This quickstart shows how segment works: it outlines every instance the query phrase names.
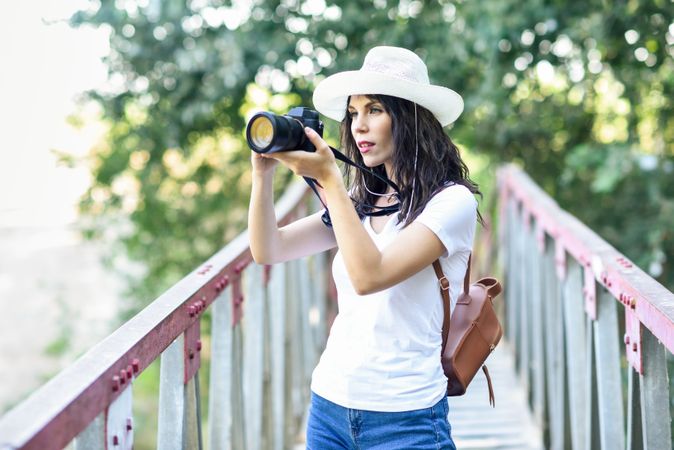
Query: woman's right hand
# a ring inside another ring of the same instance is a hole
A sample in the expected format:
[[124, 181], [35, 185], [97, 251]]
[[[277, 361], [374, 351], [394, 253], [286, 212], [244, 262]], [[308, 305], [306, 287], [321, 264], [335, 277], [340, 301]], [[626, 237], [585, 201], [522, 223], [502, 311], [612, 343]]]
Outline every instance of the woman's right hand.
[[251, 160], [253, 173], [263, 175], [270, 172], [275, 168], [278, 163], [278, 161], [273, 158], [269, 157], [264, 154], [261, 154], [251, 150]]

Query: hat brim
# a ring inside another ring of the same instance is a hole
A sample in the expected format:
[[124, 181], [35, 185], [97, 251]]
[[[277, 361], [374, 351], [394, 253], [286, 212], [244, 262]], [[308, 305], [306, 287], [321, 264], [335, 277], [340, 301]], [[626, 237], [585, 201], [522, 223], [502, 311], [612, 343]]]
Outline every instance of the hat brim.
[[408, 81], [377, 72], [359, 70], [337, 73], [321, 81], [314, 91], [313, 98], [314, 108], [325, 116], [338, 121], [342, 121], [346, 110], [348, 97], [354, 95], [387, 95], [402, 98], [416, 103], [424, 107], [433, 113], [443, 127], [453, 123], [462, 113], [464, 106], [462, 97], [454, 91], [445, 87]]

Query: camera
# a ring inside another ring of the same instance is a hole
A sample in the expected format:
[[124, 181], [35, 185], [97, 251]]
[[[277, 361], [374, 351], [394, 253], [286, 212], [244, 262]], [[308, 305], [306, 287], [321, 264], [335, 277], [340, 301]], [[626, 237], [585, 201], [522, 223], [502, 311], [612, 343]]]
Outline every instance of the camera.
[[246, 137], [249, 147], [257, 153], [270, 153], [294, 150], [315, 151], [315, 147], [306, 136], [304, 127], [310, 127], [322, 137], [324, 125], [320, 120], [317, 111], [304, 107], [294, 107], [285, 115], [278, 115], [268, 112], [261, 112], [256, 114], [249, 120], [246, 130]]

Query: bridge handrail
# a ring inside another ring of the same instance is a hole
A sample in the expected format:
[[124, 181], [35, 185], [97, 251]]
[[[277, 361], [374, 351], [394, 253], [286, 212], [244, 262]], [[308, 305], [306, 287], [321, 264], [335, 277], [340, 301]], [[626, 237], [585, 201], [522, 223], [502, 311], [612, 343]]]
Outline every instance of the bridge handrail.
[[[522, 203], [524, 213], [533, 218], [540, 227], [536, 231], [538, 240], [543, 238], [543, 232], [555, 239], [558, 270], [563, 271], [563, 252], [569, 253], [595, 277], [596, 282], [612, 293], [614, 298], [632, 309], [641, 323], [663, 344], [667, 347], [670, 353], [674, 353], [674, 294], [642, 270], [575, 217], [562, 209], [520, 169], [513, 165], [502, 168], [502, 177], [501, 194], [503, 199], [510, 195]], [[590, 316], [595, 316], [596, 312], [589, 311]], [[641, 368], [634, 367], [641, 373]]]
[[[577, 219], [562, 209], [520, 169], [512, 164], [499, 169], [501, 263], [506, 271], [506, 335], [515, 349], [516, 363], [522, 383], [529, 392], [530, 404], [548, 446], [552, 448], [566, 448], [573, 443], [573, 448], [671, 448], [671, 416], [666, 352], [674, 353], [674, 295]], [[626, 378], [621, 372], [623, 358], [628, 362]], [[622, 308], [625, 320], [619, 317]]]
[[[89, 426], [121, 397], [133, 380], [181, 336], [185, 336], [184, 348], [185, 354], [184, 383], [193, 378], [199, 366], [199, 353], [201, 349], [198, 325], [202, 314], [228, 287], [232, 288], [232, 321], [237, 321], [242, 299], [240, 281], [242, 273], [252, 260], [245, 231], [196, 269], [170, 288], [135, 316], [36, 391], [27, 399], [0, 418], [0, 448], [45, 449], [63, 448]], [[277, 203], [276, 214], [280, 224], [284, 224], [305, 207], [308, 191], [306, 184], [299, 182], [291, 186]], [[101, 448], [105, 441], [118, 446], [122, 436], [103, 436], [104, 441], [94, 445]], [[124, 421], [129, 432], [132, 424], [128, 416]], [[112, 434], [107, 425], [102, 434]]]

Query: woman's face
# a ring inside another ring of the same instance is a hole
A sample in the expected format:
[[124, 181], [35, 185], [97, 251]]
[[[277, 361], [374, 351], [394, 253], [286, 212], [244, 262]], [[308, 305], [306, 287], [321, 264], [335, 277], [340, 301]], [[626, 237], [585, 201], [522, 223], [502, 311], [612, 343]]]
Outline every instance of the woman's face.
[[363, 95], [351, 96], [348, 107], [348, 113], [351, 119], [351, 133], [363, 159], [365, 165], [369, 167], [375, 167], [384, 163], [388, 173], [390, 173], [393, 150], [392, 120], [380, 102]]

